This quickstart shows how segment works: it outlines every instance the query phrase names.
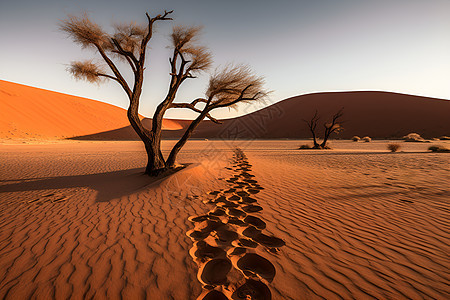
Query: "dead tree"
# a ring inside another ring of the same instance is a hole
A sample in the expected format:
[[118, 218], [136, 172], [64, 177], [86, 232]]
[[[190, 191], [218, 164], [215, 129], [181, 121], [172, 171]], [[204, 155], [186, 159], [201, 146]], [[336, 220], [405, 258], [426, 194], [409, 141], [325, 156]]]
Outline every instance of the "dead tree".
[[[170, 69], [169, 73], [171, 78], [167, 94], [157, 107], [152, 119], [152, 129], [144, 128], [139, 116], [139, 104], [142, 91], [147, 50], [154, 31], [155, 22], [171, 20], [170, 16], [173, 11], [165, 11], [164, 13], [151, 18], [146, 12], [147, 24], [142, 26], [135, 23], [115, 25], [113, 34], [109, 34], [103, 31], [99, 25], [89, 19], [87, 13], [80, 16], [70, 16], [60, 24], [60, 29], [84, 48], [90, 48], [98, 53], [106, 65], [102, 65], [92, 61], [72, 62], [69, 70], [76, 79], [84, 79], [91, 82], [100, 82], [104, 80], [112, 80], [117, 82], [125, 92], [129, 100], [127, 114], [130, 124], [145, 145], [148, 160], [145, 173], [155, 175], [175, 166], [176, 156], [199, 123], [205, 118], [219, 122], [209, 114], [213, 109], [235, 105], [240, 102], [259, 100], [267, 94], [262, 90], [263, 82], [261, 78], [256, 76], [247, 68], [241, 66], [225, 68], [211, 77], [206, 97], [197, 99], [189, 103], [174, 103], [178, 91], [182, 83], [189, 79], [196, 78], [196, 74], [203, 72], [209, 69], [212, 64], [212, 56], [208, 49], [198, 44], [198, 38], [201, 28], [196, 27], [175, 26], [171, 35], [172, 53], [169, 59]], [[191, 123], [183, 136], [171, 152], [167, 161], [163, 157], [161, 150], [161, 140], [162, 124], [165, 112], [170, 108], [188, 108], [198, 113], [198, 117]], [[125, 61], [133, 75], [133, 81], [130, 85], [125, 79], [117, 64], [117, 60]], [[195, 107], [199, 103], [205, 103], [202, 109]]]
[[318, 120], [319, 122], [320, 117], [318, 117], [318, 111], [316, 110], [314, 115], [313, 116], [310, 120], [303, 120], [307, 125], [312, 135], [313, 139], [313, 148], [317, 149], [321, 147], [317, 141], [316, 131]]
[[[247, 66], [237, 65], [239, 66], [228, 66], [211, 76], [205, 98], [199, 98], [190, 103], [172, 103], [171, 108], [180, 108], [187, 107], [199, 113], [198, 117], [192, 121], [179, 141], [175, 145], [171, 151], [167, 160], [168, 167], [174, 167], [177, 154], [185, 144], [195, 129], [206, 116], [217, 124], [219, 122], [209, 115], [212, 110], [225, 107], [231, 107], [235, 106], [239, 103], [246, 102], [254, 102], [262, 99], [268, 94], [263, 89], [264, 82], [262, 78], [255, 76]], [[200, 111], [195, 108], [195, 105], [200, 102], [205, 103], [204, 108]]]
[[319, 144], [318, 139], [316, 132], [317, 126], [320, 119], [318, 115], [318, 111], [316, 110], [312, 118], [308, 120], [303, 120], [307, 125], [312, 135], [314, 144], [313, 149], [327, 149], [327, 143], [329, 138], [332, 133], [337, 133], [342, 132], [343, 128], [339, 120], [343, 115], [343, 108], [342, 108], [332, 116], [331, 122], [325, 123], [323, 124], [324, 128], [324, 133], [322, 143]]

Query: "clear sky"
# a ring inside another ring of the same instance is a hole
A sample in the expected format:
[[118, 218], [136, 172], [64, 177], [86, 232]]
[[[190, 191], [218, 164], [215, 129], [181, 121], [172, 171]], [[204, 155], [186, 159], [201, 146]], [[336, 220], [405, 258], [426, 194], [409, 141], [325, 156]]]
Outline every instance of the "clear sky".
[[[272, 90], [271, 103], [301, 94], [326, 91], [379, 90], [450, 99], [450, 0], [284, 0], [268, 1], [246, 0], [211, 1], [203, 0], [168, 0], [164, 1], [136, 0], [119, 1], [115, 0], [16, 0], [0, 2], [0, 79], [107, 102], [126, 108], [128, 99], [116, 82], [99, 85], [74, 80], [66, 70], [70, 61], [94, 57], [94, 52], [81, 49], [58, 30], [58, 21], [71, 14], [87, 11], [92, 19], [108, 30], [113, 22], [146, 21], [145, 12], [155, 15], [164, 11], [174, 9], [174, 21], [160, 24], [151, 46], [140, 113], [149, 117], [167, 90], [169, 77], [168, 48], [168, 34], [174, 24], [204, 25], [202, 42], [212, 50], [216, 67], [230, 62], [249, 64], [256, 73], [265, 77], [267, 89]], [[203, 95], [208, 76], [185, 82], [177, 101], [189, 100]], [[216, 117], [229, 117], [246, 113], [262, 106], [215, 113]], [[168, 116], [182, 118], [192, 116], [184, 110], [172, 110]]]

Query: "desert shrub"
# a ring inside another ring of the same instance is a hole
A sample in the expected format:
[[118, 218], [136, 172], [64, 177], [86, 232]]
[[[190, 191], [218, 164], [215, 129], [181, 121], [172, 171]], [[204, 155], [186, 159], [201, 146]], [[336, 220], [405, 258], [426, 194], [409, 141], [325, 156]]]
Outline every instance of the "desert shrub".
[[306, 145], [302, 145], [297, 149], [311, 149], [312, 147], [308, 145], [304, 144]]
[[386, 148], [392, 152], [396, 152], [401, 148], [400, 144], [392, 143], [393, 144], [389, 144], [386, 146], [388, 147]]
[[450, 149], [447, 148], [441, 145], [433, 145], [428, 148], [428, 150], [429, 150], [433, 152], [450, 152]]
[[372, 139], [368, 136], [366, 136], [361, 139], [365, 142], [371, 142]]
[[450, 140], [450, 137], [448, 136], [442, 136], [438, 139], [443, 140]]
[[361, 140], [362, 139], [358, 136], [353, 136], [352, 139], [352, 141], [357, 142]]
[[409, 133], [409, 134], [403, 137], [403, 138], [405, 141], [406, 142], [424, 142], [425, 140], [419, 134], [415, 133]]

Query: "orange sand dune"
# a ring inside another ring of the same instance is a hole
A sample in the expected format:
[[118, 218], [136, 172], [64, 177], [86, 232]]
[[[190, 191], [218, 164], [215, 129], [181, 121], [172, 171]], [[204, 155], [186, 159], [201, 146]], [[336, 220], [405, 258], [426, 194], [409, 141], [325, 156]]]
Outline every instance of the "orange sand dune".
[[[109, 104], [97, 101], [36, 88], [0, 80], [0, 138], [7, 139], [57, 139], [90, 134], [117, 129], [129, 125], [126, 114], [126, 110]], [[182, 128], [175, 120], [164, 120], [163, 129], [174, 130]]]
[[[308, 94], [290, 98], [279, 102], [255, 112], [239, 117], [222, 120], [223, 124], [219, 125], [207, 120], [202, 122], [192, 135], [193, 138], [223, 139], [288, 139], [310, 138], [310, 133], [304, 121], [312, 117], [317, 109], [321, 118], [318, 128], [319, 138], [324, 133], [322, 124], [341, 108], [344, 108], [343, 125], [345, 130], [338, 135], [332, 136], [344, 139], [348, 139], [355, 135], [381, 139], [400, 138], [412, 132], [416, 132], [426, 138], [432, 138], [450, 134], [450, 101], [446, 100], [386, 92], [360, 91], [362, 92], [335, 92]], [[112, 131], [102, 132], [75, 138], [82, 140], [126, 140], [139, 139], [129, 126]], [[185, 130], [168, 130], [162, 134], [167, 138], [179, 138]], [[177, 120], [178, 124], [185, 129], [189, 125], [187, 120]], [[150, 118], [143, 121], [150, 122]]]
[[260, 110], [241, 117], [225, 120], [223, 125], [211, 124], [204, 124], [199, 127], [193, 137], [218, 137], [224, 139], [236, 138], [255, 139], [289, 138], [294, 139], [311, 137], [310, 133], [304, 121], [310, 119], [317, 108], [320, 118], [318, 129], [319, 136], [323, 134], [323, 123], [328, 122], [333, 114], [344, 107], [344, 114], [342, 118], [344, 131], [335, 137], [348, 139], [355, 135], [362, 137], [367, 136], [380, 139], [399, 138], [412, 132], [416, 132], [427, 138], [432, 138], [450, 134], [450, 101], [439, 99], [388, 92], [364, 91], [356, 91], [354, 92], [329, 92], [309, 94], [293, 97], [279, 102]]

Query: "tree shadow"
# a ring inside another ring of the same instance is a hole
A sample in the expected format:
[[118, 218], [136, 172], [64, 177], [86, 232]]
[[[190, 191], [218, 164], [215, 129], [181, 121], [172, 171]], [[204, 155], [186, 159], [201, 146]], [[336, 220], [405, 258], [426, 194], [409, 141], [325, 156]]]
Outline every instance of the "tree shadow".
[[[0, 193], [45, 190], [84, 187], [97, 191], [96, 202], [105, 202], [135, 193], [150, 185], [156, 184], [172, 174], [185, 168], [187, 166], [183, 166], [172, 170], [167, 171], [156, 177], [152, 177], [144, 174], [145, 168], [138, 168], [93, 174], [65, 176], [48, 177], [25, 179], [16, 179], [0, 181]], [[15, 182], [5, 184], [5, 182]]]

